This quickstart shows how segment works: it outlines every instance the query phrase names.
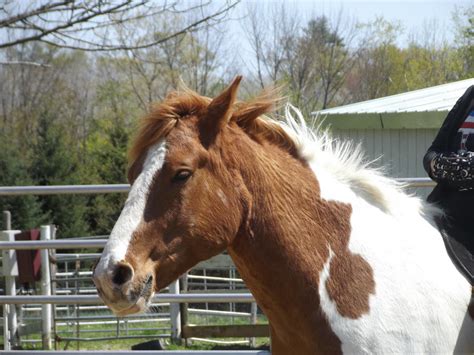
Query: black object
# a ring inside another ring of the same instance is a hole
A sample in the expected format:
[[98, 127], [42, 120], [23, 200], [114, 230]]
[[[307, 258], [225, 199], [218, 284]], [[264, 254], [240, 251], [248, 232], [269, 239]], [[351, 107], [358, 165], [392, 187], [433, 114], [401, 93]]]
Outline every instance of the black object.
[[[447, 116], [432, 144], [428, 149], [424, 157], [423, 162], [424, 167], [429, 176], [438, 183], [431, 193], [428, 197], [428, 202], [435, 204], [443, 210], [449, 217], [451, 225], [455, 225], [468, 233], [465, 240], [469, 239], [474, 240], [474, 227], [472, 209], [474, 202], [474, 195], [473, 190], [464, 190], [459, 188], [459, 185], [449, 180], [449, 173], [446, 179], [439, 179], [431, 173], [431, 162], [438, 155], [444, 153], [444, 154], [457, 153], [459, 149], [459, 138], [457, 133], [459, 128], [463, 123], [468, 115], [474, 110], [474, 85], [467, 89], [463, 95], [456, 103]], [[464, 182], [470, 184], [474, 189], [474, 180]], [[472, 245], [467, 248], [473, 253]], [[454, 234], [448, 230], [449, 235]]]
[[474, 257], [470, 248], [466, 244], [472, 243], [473, 236], [467, 235], [467, 233], [459, 228], [455, 228], [448, 222], [446, 217], [437, 218], [437, 223], [449, 256], [457, 268], [470, 283], [472, 285], [474, 285]]
[[133, 350], [165, 350], [160, 340], [152, 340], [150, 341], [149, 341], [133, 345], [131, 348]]

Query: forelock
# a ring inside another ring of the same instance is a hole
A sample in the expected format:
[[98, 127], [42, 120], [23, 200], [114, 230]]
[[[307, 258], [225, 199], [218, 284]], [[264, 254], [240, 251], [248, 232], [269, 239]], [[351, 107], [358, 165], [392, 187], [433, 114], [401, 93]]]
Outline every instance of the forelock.
[[138, 131], [132, 143], [128, 156], [129, 166], [132, 166], [137, 159], [151, 146], [156, 143], [161, 139], [166, 137], [175, 126], [180, 119], [184, 119], [189, 116], [198, 115], [204, 112], [210, 102], [209, 98], [200, 95], [193, 91], [185, 88], [184, 90], [171, 92], [164, 101], [159, 104], [152, 106], [150, 111], [140, 122]]
[[[133, 165], [144, 153], [151, 146], [167, 136], [176, 125], [178, 121], [193, 116], [204, 117], [211, 99], [200, 95], [190, 89], [184, 88], [183, 90], [171, 92], [162, 103], [153, 106], [149, 113], [140, 121], [139, 128], [129, 151], [129, 168]], [[276, 121], [269, 119], [263, 115], [273, 110], [275, 103], [281, 100], [272, 92], [266, 92], [250, 102], [236, 102], [231, 109], [233, 112], [231, 118], [245, 133], [253, 139], [259, 141], [265, 140], [289, 152], [293, 156], [297, 157], [295, 142]]]

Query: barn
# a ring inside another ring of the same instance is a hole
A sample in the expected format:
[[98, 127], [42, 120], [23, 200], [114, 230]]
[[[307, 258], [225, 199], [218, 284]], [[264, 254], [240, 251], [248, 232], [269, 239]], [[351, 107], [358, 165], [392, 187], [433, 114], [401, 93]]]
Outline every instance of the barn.
[[[466, 89], [474, 84], [474, 78], [385, 97], [318, 111], [312, 113], [314, 117], [324, 120], [324, 125], [329, 126], [334, 136], [343, 139], [348, 139], [361, 143], [366, 152], [367, 158], [371, 160], [378, 159], [374, 164], [384, 166], [391, 177], [427, 177], [423, 168], [422, 159], [427, 149], [431, 144], [446, 115]], [[416, 191], [425, 196], [431, 188], [421, 188]]]

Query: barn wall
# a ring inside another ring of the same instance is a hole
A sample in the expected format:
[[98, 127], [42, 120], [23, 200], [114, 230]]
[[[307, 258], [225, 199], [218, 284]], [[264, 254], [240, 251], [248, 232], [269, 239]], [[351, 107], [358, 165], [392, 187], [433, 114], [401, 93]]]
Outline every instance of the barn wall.
[[[355, 142], [360, 142], [364, 149], [369, 160], [373, 160], [380, 157], [380, 159], [373, 164], [377, 166], [383, 165], [389, 175], [395, 177], [428, 177], [423, 167], [422, 160], [427, 149], [431, 144], [438, 130], [434, 129], [387, 129], [383, 130], [377, 129], [359, 129], [343, 130], [333, 130], [333, 135], [342, 139], [349, 139]], [[429, 192], [433, 188], [417, 188], [416, 193], [426, 197]]]

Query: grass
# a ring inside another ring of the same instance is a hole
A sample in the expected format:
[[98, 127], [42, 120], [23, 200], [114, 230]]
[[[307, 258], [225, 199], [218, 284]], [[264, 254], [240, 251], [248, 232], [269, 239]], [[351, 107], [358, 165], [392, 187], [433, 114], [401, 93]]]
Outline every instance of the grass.
[[[116, 339], [97, 341], [57, 341], [57, 350], [130, 350], [133, 345], [151, 340], [156, 340], [156, 335], [160, 334], [169, 334], [169, 330], [134, 330], [134, 328], [170, 328], [170, 322], [165, 322], [150, 321], [148, 322], [129, 324], [127, 332], [123, 324], [121, 325], [119, 335], [136, 335], [145, 338], [123, 339]], [[80, 325], [80, 334], [81, 338], [114, 337], [117, 333], [117, 323], [113, 324]], [[161, 342], [168, 350], [210, 350], [217, 347], [222, 349], [224, 345], [218, 345], [210, 343], [193, 340], [188, 340], [188, 346], [170, 343], [169, 338], [162, 338]], [[231, 320], [229, 317], [215, 316], [201, 316], [189, 314], [188, 324], [211, 325], [220, 325], [231, 324]], [[66, 327], [58, 327], [57, 332], [58, 339], [76, 336], [76, 325]], [[23, 350], [42, 350], [41, 342], [35, 344], [29, 343], [23, 343]], [[234, 317], [232, 324], [249, 324], [248, 318]], [[257, 346], [261, 346], [269, 343], [269, 338], [256, 338]], [[27, 335], [22, 338], [40, 340], [41, 338], [40, 334]], [[258, 315], [257, 324], [263, 324], [267, 323], [266, 318], [262, 315]], [[219, 338], [220, 341], [227, 340], [227, 341], [248, 340], [243, 338]], [[230, 345], [226, 348], [235, 349], [238, 345]], [[150, 335], [150, 339], [145, 337]]]

